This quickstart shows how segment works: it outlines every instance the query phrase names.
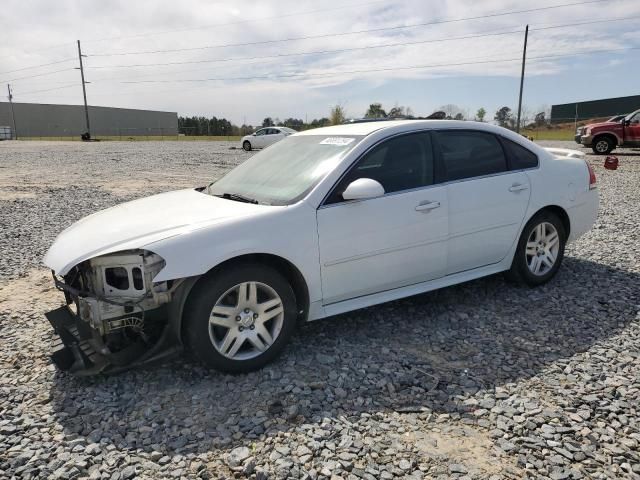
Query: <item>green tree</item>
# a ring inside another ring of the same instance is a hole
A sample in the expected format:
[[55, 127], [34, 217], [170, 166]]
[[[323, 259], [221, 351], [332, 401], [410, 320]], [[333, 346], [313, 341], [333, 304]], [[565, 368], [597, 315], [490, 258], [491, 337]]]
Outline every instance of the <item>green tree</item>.
[[331, 120], [328, 118], [324, 117], [320, 119], [313, 119], [309, 125], [310, 128], [316, 128], [323, 127], [331, 125]]
[[291, 128], [299, 131], [303, 129], [304, 124], [303, 120], [299, 119], [291, 118], [286, 118], [282, 123], [283, 126]]
[[493, 119], [499, 123], [497, 124], [503, 127], [508, 127], [512, 126], [515, 122], [512, 117], [512, 113], [510, 107], [504, 106], [497, 111]]
[[387, 114], [380, 103], [372, 103], [374, 104], [370, 104], [369, 108], [363, 117], [368, 118], [386, 118]]
[[330, 112], [330, 125], [338, 125], [344, 123], [346, 119], [345, 111], [343, 106], [338, 104], [333, 107]]
[[482, 106], [476, 113], [476, 115], [475, 117], [478, 122], [483, 122], [485, 121], [486, 111]]
[[275, 124], [272, 118], [271, 117], [267, 117], [263, 120], [262, 125], [262, 127], [268, 127], [275, 126]]
[[413, 118], [413, 110], [409, 107], [400, 106], [396, 104], [396, 105], [389, 110], [388, 115], [389, 118], [396, 118], [400, 117], [407, 118]]
[[445, 119], [453, 119], [460, 115], [464, 118], [464, 111], [458, 106], [454, 104], [447, 104], [442, 106], [437, 110], [445, 112]]
[[534, 118], [534, 122], [537, 127], [538, 127], [542, 126], [546, 124], [546, 114], [543, 110], [542, 112], [537, 113]]

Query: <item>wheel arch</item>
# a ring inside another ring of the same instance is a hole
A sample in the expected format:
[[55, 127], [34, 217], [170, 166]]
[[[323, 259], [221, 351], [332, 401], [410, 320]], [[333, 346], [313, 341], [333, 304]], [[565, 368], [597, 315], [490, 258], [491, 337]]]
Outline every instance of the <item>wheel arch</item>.
[[607, 131], [603, 132], [597, 133], [593, 136], [592, 144], [596, 143], [599, 138], [605, 137], [609, 138], [614, 142], [614, 146], [618, 146], [619, 142], [619, 138], [618, 137], [615, 133]]
[[570, 218], [568, 214], [565, 209], [560, 206], [556, 205], [548, 205], [541, 208], [534, 213], [529, 219], [529, 220], [539, 213], [544, 211], [548, 211], [553, 213], [558, 216], [561, 220], [564, 228], [565, 229], [566, 239], [568, 239], [570, 235], [571, 231], [571, 223]]
[[[187, 303], [195, 288], [201, 280], [217, 274], [227, 268], [243, 264], [258, 264], [270, 266], [283, 275], [293, 289], [296, 300], [298, 312], [298, 320], [302, 322], [306, 319], [309, 311], [310, 303], [310, 298], [307, 283], [304, 277], [298, 268], [290, 261], [280, 256], [274, 254], [260, 253], [251, 253], [237, 256], [226, 260], [218, 264], [196, 279], [190, 286], [188, 291], [185, 295], [183, 306]], [[182, 308], [178, 320], [180, 322], [179, 331], [182, 339], [184, 333], [183, 328], [185, 323], [183, 320], [184, 308]]]

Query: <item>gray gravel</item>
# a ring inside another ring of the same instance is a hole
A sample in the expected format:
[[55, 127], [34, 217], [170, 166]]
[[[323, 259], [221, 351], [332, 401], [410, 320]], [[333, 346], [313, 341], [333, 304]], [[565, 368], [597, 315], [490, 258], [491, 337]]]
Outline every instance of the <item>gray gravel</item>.
[[[0, 457], [0, 478], [90, 478], [94, 479], [165, 478], [343, 479], [448, 478], [640, 478], [640, 259], [640, 152], [619, 152], [621, 167], [616, 171], [604, 171], [601, 157], [589, 157], [596, 169], [601, 196], [601, 212], [595, 229], [569, 248], [563, 267], [552, 283], [537, 289], [516, 287], [495, 276], [303, 326], [279, 361], [254, 374], [231, 376], [208, 371], [187, 359], [109, 377], [79, 379], [56, 372], [47, 357], [51, 333], [41, 313], [61, 302], [39, 260], [57, 232], [85, 214], [130, 199], [173, 188], [201, 185], [249, 156], [241, 151], [230, 151], [226, 143], [153, 142], [80, 144], [76, 143], [0, 142]], [[554, 146], [575, 147], [569, 142], [547, 142]]]

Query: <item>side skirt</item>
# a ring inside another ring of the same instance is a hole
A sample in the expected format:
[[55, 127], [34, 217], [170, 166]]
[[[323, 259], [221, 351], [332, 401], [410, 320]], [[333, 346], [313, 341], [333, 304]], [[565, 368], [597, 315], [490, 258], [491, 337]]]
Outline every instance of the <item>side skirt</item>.
[[508, 254], [509, 262], [502, 261], [496, 264], [491, 265], [446, 276], [438, 279], [407, 286], [374, 294], [364, 296], [322, 306], [321, 301], [315, 302], [311, 305], [309, 316], [309, 321], [318, 320], [327, 317], [407, 297], [431, 291], [498, 273], [509, 269], [510, 261], [513, 256]]

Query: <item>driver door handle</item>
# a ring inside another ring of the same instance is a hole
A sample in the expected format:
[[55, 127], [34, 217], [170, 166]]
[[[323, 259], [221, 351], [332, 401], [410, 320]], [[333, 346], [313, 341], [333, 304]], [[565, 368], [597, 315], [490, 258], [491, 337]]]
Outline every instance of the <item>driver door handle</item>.
[[416, 211], [423, 212], [427, 213], [432, 210], [440, 207], [440, 202], [436, 201], [423, 201], [418, 204], [415, 208]]
[[526, 190], [529, 188], [528, 185], [519, 183], [514, 183], [509, 189], [510, 192], [517, 192], [521, 191]]

